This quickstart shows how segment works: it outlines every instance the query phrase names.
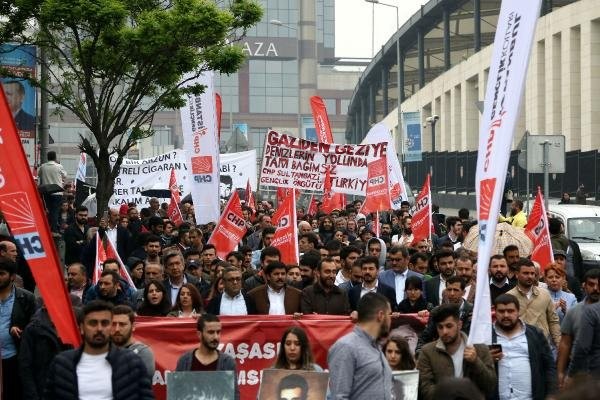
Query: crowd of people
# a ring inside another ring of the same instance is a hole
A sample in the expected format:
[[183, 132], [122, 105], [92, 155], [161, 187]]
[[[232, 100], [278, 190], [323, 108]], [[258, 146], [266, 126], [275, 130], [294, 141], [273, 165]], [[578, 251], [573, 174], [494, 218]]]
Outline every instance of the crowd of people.
[[[293, 315], [297, 319], [308, 313], [351, 316], [356, 327], [330, 347], [326, 366], [315, 363], [307, 333], [293, 325], [282, 334], [280, 352], [273, 368], [330, 371], [329, 396], [334, 399], [394, 399], [393, 371], [418, 370], [421, 400], [458, 398], [543, 399], [596, 383], [580, 383], [580, 377], [600, 373], [600, 269], [584, 269], [577, 244], [565, 237], [561, 220], [550, 218], [549, 223], [555, 262], [540, 267], [515, 245], [506, 246], [501, 254], [493, 255], [486, 266], [495, 318], [490, 345], [467, 345], [476, 293], [477, 254], [462, 247], [465, 235], [476, 223], [464, 208], [455, 216], [443, 216], [434, 206], [432, 238], [414, 241], [409, 202], [403, 202], [400, 209], [381, 212], [378, 225], [374, 215], [360, 214], [361, 201], [355, 201], [342, 210], [308, 216], [302, 206], [297, 208], [299, 265], [282, 263], [279, 249], [270, 245], [275, 233], [271, 218], [275, 208], [270, 201], [242, 205], [247, 232], [241, 243], [223, 259], [218, 259], [216, 246], [206, 243], [216, 224], [196, 225], [191, 204], [181, 205], [184, 223], [177, 226], [167, 218], [166, 205], [153, 198], [143, 209], [132, 203], [109, 211], [96, 221], [84, 206], [75, 206], [67, 191], [51, 198], [50, 223], [57, 240], [64, 240], [65, 277], [84, 342], [80, 348], [69, 350], [60, 340], [41, 298], [34, 297], [35, 284], [13, 238], [6, 232], [0, 243], [0, 333], [4, 399], [152, 398], [151, 378], [155, 368], [152, 348], [134, 339], [135, 316], [196, 318], [200, 346], [180, 357], [176, 370], [187, 371], [236, 370], [234, 359], [218, 350], [221, 331], [219, 316], [264, 315]], [[98, 282], [92, 282], [96, 256], [95, 232], [114, 245], [134, 285], [122, 278], [119, 259], [105, 259]], [[425, 323], [414, 341], [393, 329], [403, 314], [417, 315]], [[503, 223], [523, 225], [522, 203], [515, 201], [510, 215]]]

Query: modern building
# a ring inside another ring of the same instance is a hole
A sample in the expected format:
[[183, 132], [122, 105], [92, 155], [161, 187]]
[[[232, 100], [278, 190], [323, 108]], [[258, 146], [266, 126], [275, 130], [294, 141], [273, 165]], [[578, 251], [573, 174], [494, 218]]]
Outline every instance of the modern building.
[[[315, 137], [309, 99], [313, 95], [320, 95], [326, 102], [335, 142], [345, 143], [346, 114], [352, 93], [360, 74], [360, 69], [345, 70], [338, 65], [334, 53], [335, 41], [334, 0], [260, 0], [265, 12], [262, 21], [249, 30], [241, 44], [248, 59], [236, 74], [216, 76], [215, 86], [222, 99], [221, 152], [233, 152], [256, 148], [260, 159], [262, 153], [265, 134], [270, 129], [305, 138]], [[156, 133], [152, 138], [142, 140], [132, 154], [134, 158], [146, 158], [183, 146], [179, 111], [165, 111], [156, 114], [153, 126]], [[79, 138], [78, 134], [86, 131], [79, 123], [66, 115], [64, 120], [54, 119], [51, 123], [50, 134], [54, 141], [50, 148], [56, 150], [69, 173], [74, 174], [79, 159], [77, 145]]]
[[[350, 142], [358, 142], [365, 136], [371, 124], [382, 121], [392, 130], [396, 139], [398, 154], [403, 152], [404, 135], [399, 122], [403, 112], [419, 112], [422, 129], [422, 161], [404, 163], [403, 168], [407, 180], [414, 187], [420, 187], [427, 172], [431, 172], [433, 189], [438, 192], [461, 193], [474, 193], [474, 178], [478, 145], [481, 102], [484, 98], [501, 0], [431, 0], [406, 22], [388, 41], [364, 71], [354, 91], [349, 109], [346, 139]], [[600, 134], [600, 6], [599, 0], [543, 0], [531, 53], [525, 90], [514, 138], [509, 170], [516, 193], [525, 194], [526, 172], [518, 166], [518, 145], [526, 130], [533, 134], [560, 134], [566, 137], [566, 173], [551, 175], [551, 194], [557, 196], [563, 191], [574, 192], [580, 183], [584, 183], [590, 194], [596, 193], [600, 176]], [[539, 175], [531, 174], [531, 188], [542, 182]], [[434, 115], [439, 117], [432, 128], [431, 120]]]

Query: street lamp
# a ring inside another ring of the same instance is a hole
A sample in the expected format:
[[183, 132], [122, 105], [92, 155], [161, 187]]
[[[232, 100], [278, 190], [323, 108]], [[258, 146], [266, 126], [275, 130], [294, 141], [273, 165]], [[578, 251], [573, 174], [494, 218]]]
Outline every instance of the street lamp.
[[365, 2], [370, 3], [372, 3], [372, 56], [374, 56], [374, 21], [374, 8], [375, 4], [391, 7], [395, 8], [396, 10], [396, 30], [400, 29], [399, 28], [399, 10], [398, 6], [394, 5], [393, 4], [383, 3], [378, 0], [365, 0]]
[[438, 178], [435, 178], [435, 177], [437, 173], [436, 168], [435, 144], [435, 128], [436, 124], [439, 119], [439, 115], [434, 115], [426, 118], [426, 123], [430, 125], [431, 127], [431, 140], [432, 146], [431, 148], [433, 160], [433, 172], [432, 176], [434, 176], [434, 180]]
[[283, 23], [282, 21], [276, 19], [272, 19], [268, 22], [272, 25], [278, 26], [285, 27], [292, 30], [297, 31], [297, 28]]

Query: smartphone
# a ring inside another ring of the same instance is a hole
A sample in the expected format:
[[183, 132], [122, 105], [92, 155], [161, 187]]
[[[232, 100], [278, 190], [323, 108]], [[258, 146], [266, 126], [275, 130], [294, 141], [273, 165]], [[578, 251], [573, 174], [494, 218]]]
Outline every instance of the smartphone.
[[490, 344], [492, 345], [488, 345], [489, 350], [491, 351], [496, 350], [500, 350], [498, 351], [502, 352], [502, 345], [500, 344]]
[[108, 210], [104, 211], [104, 212], [102, 216], [103, 219], [108, 222]]

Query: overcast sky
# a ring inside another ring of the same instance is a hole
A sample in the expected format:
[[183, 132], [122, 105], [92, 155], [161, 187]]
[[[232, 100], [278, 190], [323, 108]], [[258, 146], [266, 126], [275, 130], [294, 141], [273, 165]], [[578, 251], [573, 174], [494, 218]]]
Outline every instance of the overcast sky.
[[[335, 56], [340, 57], [372, 57], [372, 17], [374, 8], [375, 28], [374, 36], [375, 42], [375, 54], [382, 47], [396, 30], [396, 8], [369, 3], [364, 0], [335, 0]], [[380, 2], [398, 6], [398, 10], [400, 26], [424, 4], [429, 0], [385, 0]]]

